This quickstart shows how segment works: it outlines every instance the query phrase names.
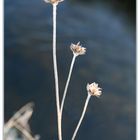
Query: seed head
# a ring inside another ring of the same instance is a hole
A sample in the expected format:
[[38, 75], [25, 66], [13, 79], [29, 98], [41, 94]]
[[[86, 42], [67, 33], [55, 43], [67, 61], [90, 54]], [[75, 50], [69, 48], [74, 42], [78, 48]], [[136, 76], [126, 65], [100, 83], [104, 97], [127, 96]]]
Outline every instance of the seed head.
[[71, 44], [71, 46], [70, 47], [74, 55], [75, 54], [76, 56], [80, 55], [84, 55], [86, 52], [86, 48], [82, 47], [80, 44], [80, 42], [76, 43], [78, 44]]
[[63, 2], [65, 0], [43, 0], [47, 3], [56, 4], [56, 6], [59, 2]]
[[98, 84], [94, 82], [95, 83], [87, 84], [87, 91], [90, 95], [94, 96], [99, 97], [101, 96], [102, 92], [100, 87], [98, 87]]

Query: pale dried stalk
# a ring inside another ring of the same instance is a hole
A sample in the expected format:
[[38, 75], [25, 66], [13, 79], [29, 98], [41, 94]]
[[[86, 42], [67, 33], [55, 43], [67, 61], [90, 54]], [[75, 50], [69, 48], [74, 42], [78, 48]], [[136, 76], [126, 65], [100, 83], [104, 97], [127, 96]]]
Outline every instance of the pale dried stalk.
[[83, 111], [77, 126], [74, 132], [71, 140], [74, 140], [79, 129], [83, 119], [88, 105], [91, 95], [89, 94], [88, 93], [87, 97], [84, 107]]
[[62, 140], [62, 136], [61, 123], [61, 118], [60, 105], [59, 94], [59, 90], [58, 75], [57, 64], [56, 49], [56, 17], [57, 9], [57, 5], [55, 2], [53, 5], [53, 60], [54, 70], [55, 84], [56, 98], [57, 113], [58, 128], [58, 134], [59, 140]]
[[62, 100], [61, 105], [61, 115], [63, 113], [63, 109], [66, 96], [68, 87], [69, 85], [70, 80], [73, 68], [75, 61], [77, 55], [73, 54], [72, 62], [71, 63], [69, 72], [67, 80], [64, 91]]
[[30, 109], [31, 110], [32, 110], [33, 104], [34, 103], [28, 103], [27, 105], [23, 106], [20, 110], [16, 112], [12, 118], [4, 125], [4, 133], [7, 133], [9, 129], [13, 126], [14, 122], [20, 117], [22, 113]]
[[31, 132], [29, 132], [23, 127], [19, 124], [15, 123], [14, 126], [16, 128], [29, 140], [37, 140], [29, 133]]
[[31, 116], [33, 111], [33, 103], [28, 103], [27, 105], [23, 106], [20, 110], [16, 112], [12, 118], [4, 125], [4, 135], [6, 136], [10, 129], [14, 127], [21, 131], [22, 134], [29, 140], [35, 140], [35, 139], [30, 133], [27, 129], [29, 129], [28, 124], [27, 124], [29, 119], [30, 119]]
[[11, 123], [10, 121], [10, 126], [7, 130], [7, 132], [5, 131], [4, 135], [6, 136], [6, 132], [7, 133], [10, 129], [15, 127], [16, 128], [29, 140], [35, 140], [35, 138], [29, 133], [31, 132], [28, 132], [25, 128], [20, 125], [21, 124], [16, 123], [16, 121], [14, 122], [13, 120]]

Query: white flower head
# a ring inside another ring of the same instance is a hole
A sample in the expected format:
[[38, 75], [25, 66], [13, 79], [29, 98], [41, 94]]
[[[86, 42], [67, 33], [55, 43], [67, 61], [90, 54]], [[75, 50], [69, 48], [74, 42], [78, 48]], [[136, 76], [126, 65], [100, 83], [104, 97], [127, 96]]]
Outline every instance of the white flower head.
[[98, 84], [94, 82], [95, 83], [87, 84], [87, 92], [91, 95], [93, 96], [100, 97], [102, 93], [101, 89], [102, 90], [99, 86], [98, 88]]
[[65, 1], [63, 0], [43, 0], [47, 3], [56, 4], [57, 5], [59, 3]]
[[80, 42], [76, 43], [78, 44], [71, 44], [71, 46], [70, 47], [74, 55], [75, 54], [76, 56], [80, 55], [84, 55], [86, 52], [86, 48], [82, 47], [80, 44]]

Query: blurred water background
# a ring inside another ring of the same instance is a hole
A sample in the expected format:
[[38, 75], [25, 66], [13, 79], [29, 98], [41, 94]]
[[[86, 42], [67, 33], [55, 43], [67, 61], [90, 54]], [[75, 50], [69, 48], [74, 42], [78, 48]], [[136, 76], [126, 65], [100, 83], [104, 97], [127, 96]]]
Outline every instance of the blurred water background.
[[[61, 98], [63, 92], [72, 57], [72, 53], [69, 47], [71, 43], [77, 43], [79, 40], [83, 46], [87, 48], [87, 53], [83, 56], [79, 56], [76, 61], [67, 96], [64, 109], [63, 122], [63, 134], [64, 140], [69, 140], [71, 137], [80, 116], [86, 97], [86, 84], [94, 81], [99, 83], [103, 90], [103, 96], [99, 99], [93, 97], [90, 101], [88, 109], [85, 117], [76, 139], [77, 140], [135, 140], [136, 126], [136, 99], [136, 80], [135, 68], [136, 64], [135, 55], [136, 55], [135, 38], [135, 0], [114, 1], [108, 0], [88, 0], [84, 1], [66, 0], [58, 6], [57, 27], [57, 48], [58, 64], [60, 88]], [[4, 59], [5, 77], [4, 81], [5, 87], [5, 122], [21, 107], [32, 100], [35, 104], [34, 112], [30, 122], [34, 134], [40, 134], [42, 140], [57, 140], [56, 112], [55, 97], [54, 83], [52, 59], [52, 6], [46, 3], [42, 0], [5, 0], [4, 3], [5, 7], [4, 14], [4, 39]]]

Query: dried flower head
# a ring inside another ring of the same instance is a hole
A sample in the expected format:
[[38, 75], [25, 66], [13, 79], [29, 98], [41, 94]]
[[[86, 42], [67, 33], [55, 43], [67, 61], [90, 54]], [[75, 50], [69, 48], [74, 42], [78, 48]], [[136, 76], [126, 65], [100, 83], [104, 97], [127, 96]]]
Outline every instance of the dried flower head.
[[47, 3], [56, 4], [56, 6], [59, 2], [63, 2], [65, 0], [43, 0]]
[[98, 84], [94, 82], [95, 83], [87, 84], [87, 90], [89, 94], [93, 96], [100, 97], [101, 93], [102, 95], [101, 89], [102, 88], [98, 87]]
[[80, 44], [80, 42], [76, 43], [78, 44], [71, 44], [71, 46], [70, 47], [74, 55], [75, 54], [76, 56], [80, 55], [84, 55], [86, 52], [86, 48], [82, 47]]

